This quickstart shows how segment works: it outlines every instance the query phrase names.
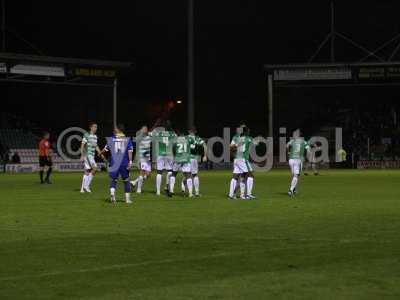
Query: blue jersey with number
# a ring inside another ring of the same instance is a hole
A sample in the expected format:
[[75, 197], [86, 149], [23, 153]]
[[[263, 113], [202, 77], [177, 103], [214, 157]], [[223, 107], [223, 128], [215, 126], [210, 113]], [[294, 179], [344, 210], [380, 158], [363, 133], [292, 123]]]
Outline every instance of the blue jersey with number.
[[132, 140], [129, 138], [122, 135], [117, 136], [113, 135], [111, 138], [107, 138], [107, 141], [106, 150], [111, 152], [110, 166], [114, 166], [114, 163], [118, 163], [120, 166], [124, 166], [124, 167], [129, 165], [129, 158], [128, 153], [129, 151], [133, 151], [133, 147]]

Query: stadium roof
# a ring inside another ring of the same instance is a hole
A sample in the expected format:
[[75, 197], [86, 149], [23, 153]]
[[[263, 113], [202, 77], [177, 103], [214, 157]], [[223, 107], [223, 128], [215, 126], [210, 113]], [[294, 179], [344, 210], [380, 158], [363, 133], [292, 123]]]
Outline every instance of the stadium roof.
[[129, 62], [113, 61], [104, 60], [84, 59], [71, 58], [57, 57], [46, 56], [32, 55], [20, 54], [4, 52], [0, 52], [0, 60], [15, 61], [20, 61], [42, 63], [67, 64], [75, 65], [90, 66], [104, 67], [121, 68], [129, 68], [133, 66], [133, 64]]
[[112, 81], [121, 75], [123, 71], [132, 69], [134, 63], [128, 62], [101, 60], [72, 58], [31, 55], [12, 53], [0, 52], [0, 81], [36, 83], [53, 84], [81, 85], [92, 86], [112, 86]]
[[76, 86], [89, 86], [113, 88], [113, 123], [117, 125], [117, 78], [119, 78], [123, 70], [128, 70], [134, 65], [129, 62], [111, 61], [84, 59], [30, 55], [0, 52], [0, 82], [12, 82], [42, 84], [71, 85]]
[[309, 68], [307, 69], [314, 68], [335, 68], [350, 67], [348, 68], [357, 67], [389, 67], [400, 66], [400, 62], [389, 61], [387, 62], [371, 62], [337, 63], [310, 63], [288, 64], [265, 64], [264, 67], [265, 70], [268, 71], [283, 69], [296, 69]]

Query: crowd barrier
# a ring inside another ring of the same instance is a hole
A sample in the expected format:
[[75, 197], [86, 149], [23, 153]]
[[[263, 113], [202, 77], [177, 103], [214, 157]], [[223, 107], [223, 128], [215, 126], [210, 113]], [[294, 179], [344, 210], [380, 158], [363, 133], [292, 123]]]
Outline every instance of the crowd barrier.
[[[31, 173], [39, 171], [39, 164], [31, 163], [33, 164], [22, 163], [24, 164], [6, 164], [3, 168], [3, 170], [7, 173]], [[53, 170], [60, 172], [82, 172], [83, 168], [83, 163], [79, 162], [67, 162], [65, 163], [54, 163], [53, 166]], [[99, 163], [97, 164], [99, 168], [99, 169], [105, 167], [105, 163]]]
[[381, 160], [377, 161], [367, 160], [361, 160], [363, 161], [358, 161], [357, 166], [358, 169], [396, 169], [400, 168], [400, 160]]

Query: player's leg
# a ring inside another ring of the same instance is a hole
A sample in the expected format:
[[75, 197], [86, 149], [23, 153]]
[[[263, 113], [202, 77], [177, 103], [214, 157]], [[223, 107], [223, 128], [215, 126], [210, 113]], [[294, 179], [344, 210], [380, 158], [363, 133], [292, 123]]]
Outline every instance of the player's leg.
[[186, 176], [182, 176], [181, 185], [181, 190], [183, 194], [186, 192], [187, 184]]
[[90, 187], [90, 185], [95, 174], [97, 169], [97, 165], [95, 161], [94, 157], [88, 159], [89, 164], [88, 167], [90, 168], [88, 174], [87, 173], [87, 178], [85, 183], [84, 190], [87, 192], [91, 192]]
[[165, 157], [164, 159], [164, 163], [166, 171], [167, 171], [166, 180], [166, 185], [165, 190], [168, 190], [169, 186], [168, 186], [170, 181], [169, 179], [173, 172], [173, 159], [170, 157]]
[[193, 197], [193, 184], [192, 177], [190, 172], [184, 172], [183, 175], [185, 177], [188, 190], [188, 195], [189, 197]]
[[236, 199], [235, 193], [236, 195], [236, 190], [238, 183], [240, 179], [240, 175], [242, 172], [239, 166], [238, 161], [239, 161], [238, 159], [234, 159], [233, 168], [233, 175], [230, 182], [229, 191], [228, 197], [231, 199]]
[[39, 167], [40, 183], [43, 184], [44, 182], [44, 176], [43, 178], [44, 172], [45, 163], [44, 161], [44, 157], [40, 156], [39, 159]]
[[46, 164], [47, 168], [45, 182], [48, 184], [52, 183], [50, 181], [50, 176], [52, 172], [52, 162], [50, 160], [46, 159]]
[[80, 193], [84, 193], [85, 192], [84, 189], [85, 184], [87, 180], [87, 175], [88, 175], [86, 170], [84, 170], [84, 173], [83, 173], [81, 186]]
[[254, 184], [254, 176], [252, 171], [248, 173], [246, 182], [247, 188], [247, 198], [250, 199], [255, 199], [255, 197], [252, 192]]
[[161, 186], [162, 182], [162, 172], [163, 174], [162, 170], [157, 170], [156, 181], [156, 194], [159, 195], [160, 195]]
[[111, 171], [113, 172], [109, 172], [110, 184], [110, 198], [112, 203], [116, 203], [116, 198], [115, 194], [117, 185], [118, 173], [118, 171]]
[[183, 176], [181, 182], [181, 189], [182, 193], [185, 193], [186, 191], [187, 182], [186, 181], [186, 177]]
[[170, 176], [169, 177], [169, 183], [168, 196], [171, 197], [172, 197], [174, 193], [174, 189], [176, 178], [176, 176], [180, 168], [181, 167], [177, 164], [174, 164], [173, 167], [173, 169]]
[[90, 171], [90, 169], [86, 169], [85, 167], [84, 173], [82, 179], [81, 189], [80, 191], [81, 193], [85, 193], [85, 188], [87, 184], [88, 179]]
[[40, 167], [39, 176], [40, 174], [40, 183], [43, 184], [44, 182], [44, 177], [43, 179], [44, 171], [44, 167]]
[[236, 199], [236, 195], [235, 195], [237, 184], [239, 180], [240, 174], [236, 174], [234, 173], [231, 179], [230, 184], [229, 193], [228, 197], [231, 199]]
[[150, 161], [142, 161], [141, 164], [141, 169], [140, 174], [138, 178], [137, 189], [137, 193], [141, 193], [142, 191], [142, 187], [144, 183], [151, 171], [151, 165]]
[[246, 172], [240, 174], [240, 179], [239, 179], [241, 183], [243, 183], [244, 184], [240, 184], [240, 198], [242, 199], [246, 199], [246, 182], [248, 173]]
[[144, 180], [145, 174], [144, 170], [141, 170], [137, 179], [137, 187], [136, 192], [140, 194], [142, 191], [142, 187]]
[[[294, 171], [294, 161], [293, 159], [289, 159], [288, 163], [289, 165], [290, 172], [292, 177], [291, 178], [293, 181]], [[291, 196], [292, 195], [291, 188], [291, 183], [289, 187], [289, 192], [287, 193]]]
[[174, 189], [176, 178], [177, 172], [175, 172], [173, 171], [169, 177], [169, 185], [168, 196], [171, 197], [174, 193]]
[[298, 181], [298, 178], [300, 174], [301, 162], [301, 161], [296, 159], [293, 159], [289, 160], [290, 165], [292, 174], [292, 178], [290, 187], [289, 191], [289, 195], [292, 196], [295, 194]]
[[247, 173], [246, 180], [246, 187], [247, 191], [246, 196], [248, 199], [255, 199], [255, 196], [253, 196], [252, 192], [254, 184], [254, 180], [253, 169], [250, 162], [246, 160]]
[[192, 178], [194, 190], [194, 193], [196, 197], [200, 197], [200, 182], [199, 178], [198, 173], [194, 173], [196, 174], [192, 174]]
[[193, 182], [193, 184], [196, 198], [200, 196], [200, 182], [198, 174], [198, 163], [197, 159], [192, 159], [191, 162], [191, 170]]
[[193, 188], [192, 171], [192, 167], [191, 162], [187, 162], [189, 163], [184, 163], [182, 166], [182, 170], [183, 176], [185, 179], [188, 191], [189, 198], [193, 196]]
[[137, 184], [139, 176], [134, 179], [134, 180], [130, 182], [133, 188], [135, 188]]
[[162, 175], [164, 168], [164, 162], [163, 157], [159, 156], [158, 158], [157, 156], [157, 167], [156, 184], [156, 194], [159, 195], [160, 195], [161, 189], [162, 179]]
[[[139, 171], [139, 176], [137, 176], [134, 180], [130, 181], [130, 183], [132, 187], [133, 190], [136, 186], [139, 180], [140, 173]], [[141, 162], [139, 162], [138, 165], [139, 170], [141, 170]]]
[[[131, 181], [131, 183], [134, 188], [135, 185], [136, 185], [136, 192], [140, 194], [142, 191], [142, 186], [144, 181], [145, 171], [145, 163], [144, 161], [140, 161], [139, 164], [139, 174], [135, 181]], [[132, 184], [133, 182], [137, 182], [135, 183], [137, 184]]]
[[121, 166], [119, 172], [120, 175], [123, 181], [124, 185], [125, 198], [125, 202], [129, 204], [133, 202], [131, 200], [130, 198], [131, 186], [129, 178], [129, 171], [126, 166]]
[[246, 179], [243, 175], [242, 177], [243, 174], [241, 174], [241, 176], [239, 178], [239, 183], [237, 189], [238, 190], [240, 195], [242, 195], [242, 191], [245, 191], [246, 187]]
[[90, 186], [96, 172], [96, 170], [94, 167], [89, 173], [88, 175], [88, 179], [86, 185], [86, 190], [87, 192], [91, 192]]

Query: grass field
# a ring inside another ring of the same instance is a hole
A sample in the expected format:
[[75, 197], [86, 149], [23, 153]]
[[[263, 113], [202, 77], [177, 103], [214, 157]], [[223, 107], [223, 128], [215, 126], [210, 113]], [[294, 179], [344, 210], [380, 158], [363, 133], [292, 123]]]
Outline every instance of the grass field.
[[[134, 204], [129, 206], [120, 201], [115, 207], [105, 201], [108, 197], [108, 180], [105, 174], [100, 174], [93, 181], [91, 194], [79, 194], [81, 174], [53, 174], [54, 184], [41, 186], [36, 175], [0, 175], [0, 299], [400, 299], [400, 171], [325, 171], [318, 177], [311, 176], [301, 178], [298, 196], [293, 200], [286, 195], [289, 181], [288, 171], [275, 171], [265, 174], [256, 173], [255, 193], [259, 199], [250, 201], [226, 200], [230, 172], [202, 172], [201, 180], [203, 197], [198, 199], [156, 197], [153, 192], [153, 180], [146, 182], [145, 194], [134, 197]], [[120, 184], [119, 199], [123, 196]]]

